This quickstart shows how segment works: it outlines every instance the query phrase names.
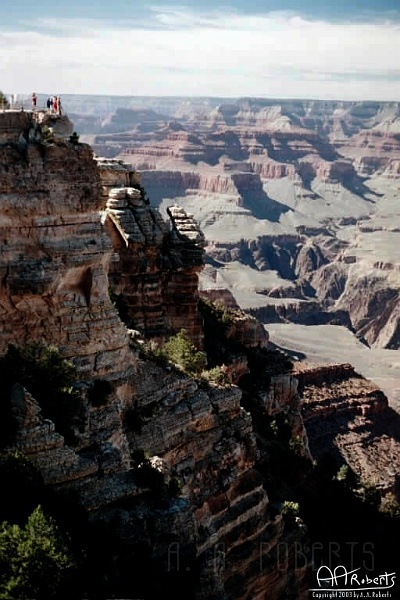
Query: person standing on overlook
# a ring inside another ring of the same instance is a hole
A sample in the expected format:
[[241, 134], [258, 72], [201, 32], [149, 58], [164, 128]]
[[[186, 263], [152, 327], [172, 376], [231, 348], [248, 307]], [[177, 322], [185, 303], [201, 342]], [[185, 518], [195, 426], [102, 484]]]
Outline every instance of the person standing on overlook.
[[35, 92], [33, 92], [32, 95], [32, 109], [34, 110], [36, 109], [37, 101], [37, 97]]

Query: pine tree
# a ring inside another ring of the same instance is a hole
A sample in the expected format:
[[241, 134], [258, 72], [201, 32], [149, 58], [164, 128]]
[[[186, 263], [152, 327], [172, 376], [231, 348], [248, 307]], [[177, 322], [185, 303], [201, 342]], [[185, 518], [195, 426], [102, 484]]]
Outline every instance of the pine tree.
[[74, 561], [53, 519], [45, 515], [42, 509], [39, 505], [29, 517], [25, 528], [5, 522], [1, 525], [0, 534], [0, 600], [25, 600], [30, 598], [41, 599], [59, 598], [62, 594], [64, 586], [72, 574], [75, 566]]
[[184, 371], [192, 375], [198, 374], [206, 367], [207, 361], [206, 353], [197, 350], [191, 342], [185, 329], [181, 329], [181, 331], [169, 339], [162, 349], [162, 351], [170, 361], [181, 367]]

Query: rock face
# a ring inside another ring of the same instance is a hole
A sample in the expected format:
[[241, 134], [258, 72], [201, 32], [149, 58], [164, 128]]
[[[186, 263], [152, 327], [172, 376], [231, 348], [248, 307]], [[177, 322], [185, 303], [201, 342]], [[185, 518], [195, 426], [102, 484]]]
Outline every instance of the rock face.
[[[305, 599], [307, 563], [300, 568], [295, 561], [294, 544], [305, 536], [301, 526], [288, 527], [280, 514], [272, 514], [262, 479], [256, 469], [257, 449], [250, 415], [240, 405], [241, 393], [238, 387], [202, 386], [171, 367], [165, 368], [145, 357], [131, 340], [109, 296], [109, 284], [122, 295], [135, 326], [143, 321], [144, 332], [158, 326], [176, 328], [195, 320], [197, 271], [201, 268], [204, 239], [192, 217], [177, 207], [170, 207], [171, 230], [146, 201], [131, 170], [121, 163], [96, 163], [90, 147], [60, 138], [44, 139], [23, 135], [35, 126], [33, 114], [18, 115], [17, 121], [6, 116], [2, 132], [13, 128], [12, 140], [0, 146], [0, 184], [2, 253], [0, 259], [2, 278], [0, 302], [0, 355], [5, 353], [10, 342], [21, 344], [37, 341], [58, 346], [75, 363], [85, 420], [73, 446], [68, 446], [51, 421], [44, 419], [34, 398], [20, 385], [14, 386], [10, 405], [19, 428], [12, 444], [1, 451], [2, 457], [19, 450], [40, 470], [45, 482], [58, 493], [73, 493], [88, 515], [91, 525], [111, 529], [117, 544], [110, 548], [107, 537], [100, 537], [97, 550], [102, 557], [104, 570], [95, 573], [96, 586], [108, 595], [121, 594], [136, 597], [145, 589], [149, 595], [170, 592], [177, 598], [254, 600], [286, 594]], [[175, 477], [182, 486], [180, 495], [157, 496], [154, 473], [163, 472], [163, 490]], [[277, 569], [277, 548], [280, 543], [289, 548], [287, 564]], [[236, 333], [252, 345], [254, 336], [238, 324]], [[99, 383], [109, 382], [105, 396], [96, 391]], [[137, 458], [145, 452], [150, 456], [150, 467]], [[120, 586], [113, 589], [115, 573]], [[133, 564], [140, 567], [132, 578]]]
[[[14, 120], [17, 116], [15, 142], [0, 146], [0, 199], [2, 208], [0, 222], [2, 249], [0, 260], [1, 283], [0, 298], [0, 352], [4, 353], [9, 342], [27, 343], [36, 339], [60, 347], [66, 357], [73, 357], [81, 374], [101, 377], [130, 369], [131, 359], [127, 356], [126, 332], [108, 296], [107, 268], [113, 252], [112, 245], [99, 219], [101, 204], [101, 186], [99, 174], [90, 148], [63, 140], [51, 142], [19, 144], [18, 139], [27, 129], [36, 127], [32, 116], [27, 113], [10, 113]], [[8, 122], [10, 116], [7, 112], [0, 117]]]
[[[151, 207], [146, 199], [139, 183], [129, 166], [124, 163], [98, 160], [103, 187], [103, 194], [107, 194], [105, 224], [113, 242], [114, 252], [109, 274], [111, 292], [122, 316], [129, 328], [138, 330], [147, 338], [162, 339], [185, 328], [197, 347], [202, 348], [202, 323], [198, 310], [198, 274], [204, 266], [204, 236], [192, 216], [178, 207], [171, 207], [169, 211], [170, 222], [168, 226], [156, 208]], [[140, 187], [126, 187], [129, 183]]]
[[312, 456], [319, 461], [326, 453], [335, 457], [339, 466], [347, 463], [362, 480], [372, 483], [384, 494], [391, 492], [399, 498], [400, 492], [398, 475], [400, 466], [399, 462], [400, 446], [398, 439], [399, 416], [388, 404], [387, 398], [374, 384], [358, 375], [350, 364], [338, 364], [314, 367], [299, 367], [296, 374], [302, 399], [302, 413]]
[[[163, 366], [133, 339], [118, 313], [144, 336], [159, 338], [185, 327], [201, 346], [197, 277], [203, 265], [204, 236], [192, 215], [175, 204], [168, 207], [168, 222], [151, 206], [133, 169], [119, 160], [95, 160], [90, 147], [65, 138], [71, 128], [65, 121], [58, 134], [48, 136], [31, 113], [0, 113], [0, 186], [2, 251], [0, 255], [0, 355], [5, 354], [9, 343], [23, 344], [35, 341], [56, 345], [77, 366], [77, 383], [85, 419], [69, 446], [51, 421], [44, 419], [36, 399], [17, 382], [11, 393], [11, 409], [18, 426], [14, 441], [0, 451], [0, 459], [19, 450], [35, 465], [54, 492], [77, 498], [91, 525], [101, 532], [94, 542], [103, 562], [95, 567], [93, 596], [158, 597], [165, 595], [184, 600], [256, 600], [286, 598], [306, 599], [309, 595], [306, 532], [299, 519], [287, 520], [269, 499], [268, 485], [260, 473], [260, 461], [268, 460], [268, 444], [257, 446], [262, 436], [255, 428], [280, 417], [289, 425], [291, 441], [299, 443], [302, 459], [327, 451], [335, 453], [362, 476], [373, 474], [380, 489], [398, 494], [397, 476], [388, 469], [400, 456], [395, 430], [398, 426], [380, 390], [357, 376], [349, 365], [271, 375], [268, 385], [253, 395], [251, 387], [222, 386], [196, 381], [169, 365]], [[215, 255], [208, 265], [215, 269], [224, 264], [226, 282], [229, 278], [229, 264], [239, 259], [257, 267], [258, 272], [275, 271], [269, 280], [256, 280], [259, 295], [271, 300], [272, 308], [290, 286], [293, 302], [279, 318], [307, 314], [313, 293], [325, 296], [324, 311], [332, 316], [329, 304], [344, 295], [350, 271], [357, 263], [346, 242], [315, 222], [310, 228], [277, 237], [262, 234], [256, 242], [244, 238], [241, 243], [214, 244]], [[236, 317], [227, 328], [227, 339], [257, 352], [268, 343], [268, 334], [252, 317]], [[223, 186], [235, 183], [239, 211], [259, 210], [264, 198], [259, 174], [238, 173]], [[245, 380], [248, 368], [242, 355], [236, 355], [229, 366], [231, 379]], [[314, 134], [298, 143], [290, 136], [294, 153], [319, 142]], [[175, 138], [190, 145], [198, 142], [175, 127]], [[243, 407], [244, 397], [261, 418], [259, 425]], [[249, 111], [239, 119], [269, 120], [273, 111], [256, 117]], [[286, 213], [277, 201], [268, 214], [284, 218]], [[279, 135], [273, 134], [275, 152], [285, 143]], [[229, 118], [229, 111], [221, 107], [214, 120]], [[297, 285], [285, 286], [285, 281], [298, 277]], [[297, 550], [300, 546], [305, 561], [299, 564]], [[311, 243], [308, 232], [312, 229], [318, 238]], [[286, 115], [279, 113], [280, 123], [287, 125]], [[305, 281], [311, 270], [316, 280]], [[283, 563], [279, 554], [283, 547], [286, 555]], [[240, 188], [251, 182], [249, 193]], [[385, 270], [384, 262], [375, 268]]]

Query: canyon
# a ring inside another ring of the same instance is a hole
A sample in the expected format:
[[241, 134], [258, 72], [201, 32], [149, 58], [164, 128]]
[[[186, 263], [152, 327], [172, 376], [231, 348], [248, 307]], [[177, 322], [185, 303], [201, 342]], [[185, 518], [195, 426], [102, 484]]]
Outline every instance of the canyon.
[[[91, 125], [81, 108], [79, 114], [85, 138], [92, 143], [95, 152], [123, 159], [139, 172], [150, 199], [165, 214], [168, 207], [176, 202], [194, 216], [206, 238], [206, 266], [199, 276], [201, 293], [218, 296], [258, 317], [266, 324], [329, 325], [348, 329], [372, 352], [362, 374], [375, 378], [397, 406], [399, 370], [395, 356], [385, 352], [399, 348], [398, 300], [399, 296], [398, 212], [399, 134], [399, 104], [395, 102], [336, 102], [305, 100], [281, 100], [249, 98], [235, 99], [214, 98], [193, 99], [133, 98], [123, 103], [116, 98], [106, 113], [93, 99]], [[79, 109], [79, 100], [71, 97], [71, 111]], [[369, 366], [375, 360], [380, 366], [380, 373]], [[367, 357], [356, 354], [357, 364]], [[312, 339], [306, 351], [313, 353]], [[345, 359], [353, 363], [353, 354]]]
[[[372, 481], [381, 495], [399, 497], [399, 465], [398, 416], [379, 387], [343, 361], [324, 366], [305, 363], [272, 346], [278, 326], [341, 328], [345, 325], [378, 350], [394, 353], [397, 346], [396, 261], [385, 261], [353, 243], [355, 227], [359, 236], [396, 233], [386, 228], [368, 227], [374, 196], [352, 163], [336, 156], [344, 134], [336, 119], [333, 140], [291, 125], [287, 115], [273, 108], [254, 110], [215, 109], [197, 122], [209, 144], [174, 122], [151, 131], [161, 123], [154, 113], [136, 116], [146, 120], [145, 143], [132, 148], [136, 133], [129, 133], [115, 156], [95, 156], [90, 146], [71, 136], [73, 129], [67, 118], [20, 111], [0, 112], [1, 289], [0, 294], [0, 356], [5, 356], [10, 344], [27, 345], [38, 342], [55, 347], [74, 365], [83, 418], [71, 441], [64, 437], [31, 393], [16, 381], [9, 399], [17, 427], [14, 439], [0, 449], [0, 460], [23, 452], [61, 503], [78, 504], [93, 545], [88, 580], [92, 597], [152, 598], [169, 593], [175, 598], [203, 600], [307, 598], [314, 574], [309, 546], [319, 538], [302, 518], [285, 514], [283, 506], [298, 499], [313, 507], [306, 477], [313, 479], [311, 495], [322, 493], [323, 487], [311, 467], [330, 455], [339, 467], [346, 465], [363, 481]], [[173, 364], [163, 362], [154, 350], [183, 328], [196, 348], [208, 350], [209, 367], [224, 367], [231, 384], [218, 384], [187, 374]], [[287, 185], [307, 207], [324, 197], [312, 218], [287, 203], [291, 193], [280, 195]], [[280, 130], [260, 135], [246, 129], [250, 123], [263, 130], [274, 119]], [[396, 159], [378, 166], [385, 170], [384, 181], [393, 181]], [[378, 534], [375, 549], [387, 560], [383, 542]], [[108, 140], [95, 140], [94, 150], [109, 148]], [[108, 137], [121, 126], [110, 118]], [[327, 521], [323, 505], [320, 514], [313, 527]], [[125, 126], [132, 115], [116, 111]], [[391, 523], [382, 532], [397, 535]], [[212, 129], [222, 125], [228, 130], [222, 135]], [[269, 334], [259, 320], [270, 321]], [[185, 120], [195, 119], [188, 106]], [[207, 311], [209, 300], [219, 303]], [[361, 133], [350, 119], [356, 137]]]

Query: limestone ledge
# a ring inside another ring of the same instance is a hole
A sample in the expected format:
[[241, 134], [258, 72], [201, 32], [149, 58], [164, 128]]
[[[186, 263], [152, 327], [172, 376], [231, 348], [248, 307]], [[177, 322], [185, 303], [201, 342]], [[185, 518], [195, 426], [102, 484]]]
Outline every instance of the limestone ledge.
[[161, 216], [157, 210], [148, 206], [141, 198], [140, 191], [134, 188], [112, 188], [109, 193], [107, 204], [107, 215], [114, 224], [125, 243], [127, 247], [137, 244], [150, 246], [155, 245], [161, 247], [167, 233], [167, 228]]

